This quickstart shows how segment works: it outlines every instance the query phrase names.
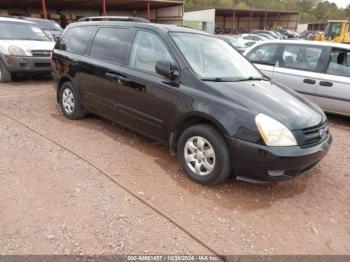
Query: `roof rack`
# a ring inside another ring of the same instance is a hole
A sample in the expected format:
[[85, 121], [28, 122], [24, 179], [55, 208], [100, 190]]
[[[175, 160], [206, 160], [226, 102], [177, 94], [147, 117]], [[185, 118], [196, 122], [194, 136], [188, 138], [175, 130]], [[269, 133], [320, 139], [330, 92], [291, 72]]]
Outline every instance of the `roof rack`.
[[97, 16], [95, 17], [84, 17], [79, 19], [78, 22], [97, 21], [117, 21], [132, 22], [136, 22], [149, 23], [149, 21], [143, 18], [135, 17], [114, 16]]

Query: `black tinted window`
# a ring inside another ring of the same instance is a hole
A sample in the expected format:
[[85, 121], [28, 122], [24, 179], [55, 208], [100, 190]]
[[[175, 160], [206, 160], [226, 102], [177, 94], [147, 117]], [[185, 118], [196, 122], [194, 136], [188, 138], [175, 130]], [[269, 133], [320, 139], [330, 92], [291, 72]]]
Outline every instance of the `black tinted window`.
[[75, 27], [68, 30], [64, 35], [59, 44], [59, 49], [74, 53], [81, 55], [84, 54], [87, 48], [88, 42], [89, 41], [92, 34], [94, 32], [95, 26], [84, 26], [82, 27]]
[[90, 56], [94, 57], [99, 59], [112, 61], [116, 63], [122, 63], [123, 57], [124, 59], [125, 49], [127, 45], [129, 36], [129, 32], [127, 29], [115, 28], [100, 28], [96, 35], [91, 49]]

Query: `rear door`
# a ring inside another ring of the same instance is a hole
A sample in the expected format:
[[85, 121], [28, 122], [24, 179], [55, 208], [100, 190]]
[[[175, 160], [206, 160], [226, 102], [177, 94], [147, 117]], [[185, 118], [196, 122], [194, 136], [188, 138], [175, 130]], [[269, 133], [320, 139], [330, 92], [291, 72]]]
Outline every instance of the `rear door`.
[[350, 115], [350, 50], [336, 48], [332, 48], [328, 54], [329, 59], [324, 72], [320, 74], [320, 82], [317, 91], [317, 96], [316, 101], [325, 111], [338, 113]]
[[104, 117], [117, 122], [116, 102], [117, 104], [117, 76], [125, 56], [125, 51], [127, 47], [130, 35], [129, 29], [127, 28], [112, 26], [114, 27], [100, 27], [95, 36], [85, 65], [83, 69], [85, 74], [83, 87], [85, 100], [89, 109]]
[[73, 80], [74, 84], [78, 91], [81, 99], [84, 104], [84, 84], [85, 74], [82, 69], [86, 64], [86, 59], [90, 46], [91, 42], [90, 42], [96, 30], [97, 26], [77, 26], [66, 30], [62, 37], [57, 43], [55, 47], [55, 51], [53, 54], [54, 68], [53, 72], [58, 72], [59, 75], [69, 75]]

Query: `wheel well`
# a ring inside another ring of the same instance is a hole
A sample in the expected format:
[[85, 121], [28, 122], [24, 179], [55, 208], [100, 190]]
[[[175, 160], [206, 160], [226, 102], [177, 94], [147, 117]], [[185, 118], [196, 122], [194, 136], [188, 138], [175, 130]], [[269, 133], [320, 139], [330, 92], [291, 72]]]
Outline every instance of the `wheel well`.
[[57, 84], [57, 100], [59, 103], [59, 98], [62, 85], [67, 82], [71, 82], [71, 80], [67, 77], [63, 77], [60, 79], [59, 80]]
[[224, 129], [219, 125], [213, 121], [210, 120], [204, 117], [198, 116], [192, 116], [183, 120], [178, 124], [176, 129], [173, 133], [170, 140], [170, 148], [172, 155], [176, 154], [177, 150], [177, 142], [182, 133], [188, 128], [195, 125], [202, 124], [207, 124], [212, 126], [216, 128], [222, 135], [226, 142], [227, 138], [226, 139], [227, 135]]

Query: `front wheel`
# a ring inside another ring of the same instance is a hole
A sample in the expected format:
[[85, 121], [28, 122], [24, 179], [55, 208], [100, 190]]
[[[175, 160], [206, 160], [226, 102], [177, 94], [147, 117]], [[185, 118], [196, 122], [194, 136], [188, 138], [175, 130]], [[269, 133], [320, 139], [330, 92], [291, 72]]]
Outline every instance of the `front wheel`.
[[230, 154], [227, 144], [220, 132], [217, 129], [210, 125], [200, 124], [191, 127], [185, 130], [181, 135], [178, 141], [178, 154], [179, 160], [186, 174], [194, 181], [206, 185], [214, 185], [227, 179], [231, 175], [232, 169]]
[[3, 63], [4, 62], [0, 61], [0, 82], [4, 82], [3, 83], [7, 82], [11, 82], [12, 80], [12, 76], [11, 74]]

